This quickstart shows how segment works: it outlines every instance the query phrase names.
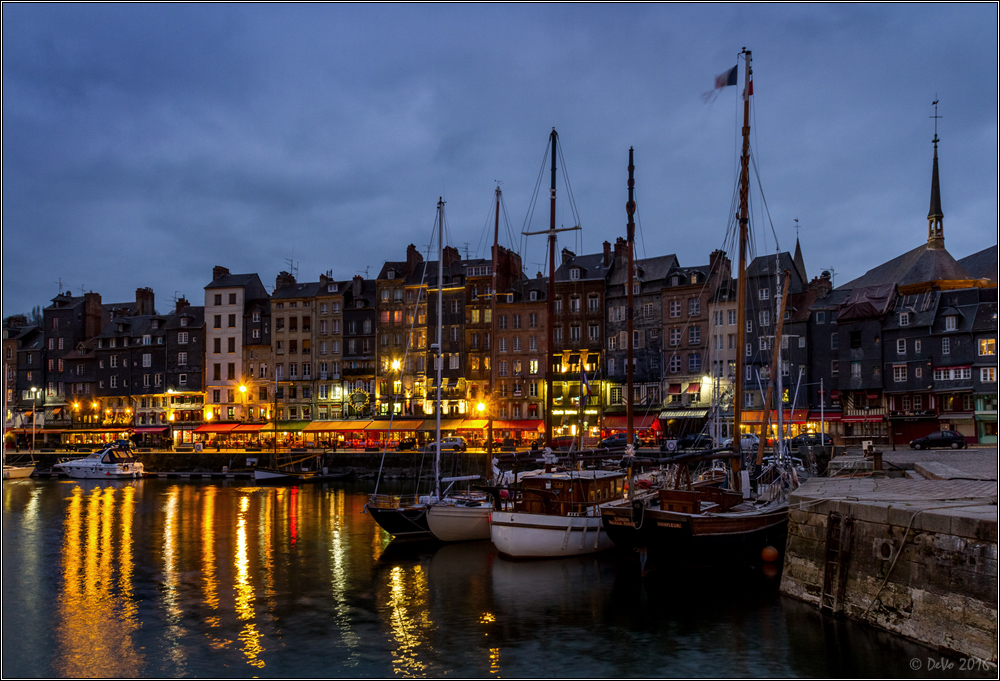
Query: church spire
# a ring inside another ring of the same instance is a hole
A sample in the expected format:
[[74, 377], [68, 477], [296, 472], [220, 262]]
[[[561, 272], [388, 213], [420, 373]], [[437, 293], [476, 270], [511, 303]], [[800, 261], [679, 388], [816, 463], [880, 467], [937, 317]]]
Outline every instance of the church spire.
[[[943, 214], [941, 206], [938, 163], [938, 139], [935, 119], [935, 134], [933, 140], [934, 149], [930, 206], [928, 217], [928, 249], [944, 249]], [[938, 99], [933, 102], [935, 109], [935, 114], [932, 118], [938, 119], [937, 110]]]

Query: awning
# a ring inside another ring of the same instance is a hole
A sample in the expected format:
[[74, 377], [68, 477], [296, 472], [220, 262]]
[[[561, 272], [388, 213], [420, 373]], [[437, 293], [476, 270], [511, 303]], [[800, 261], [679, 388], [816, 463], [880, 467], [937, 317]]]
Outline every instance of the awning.
[[[414, 431], [418, 430], [423, 422], [422, 420], [413, 420], [393, 419], [391, 425], [391, 431]], [[390, 430], [390, 420], [377, 420], [369, 423], [364, 430], [369, 431], [380, 431], [385, 432]]]
[[834, 389], [832, 390], [831, 391], [831, 399], [834, 401], [838, 401], [840, 396], [839, 394], [839, 390], [838, 389]]
[[972, 412], [946, 412], [938, 415], [938, 420], [948, 420], [967, 419], [972, 419], [976, 415]]
[[364, 431], [372, 421], [367, 419], [360, 419], [358, 420], [313, 421], [303, 429], [306, 432], [331, 432], [335, 431], [344, 432], [351, 432]]
[[682, 388], [681, 384], [670, 384], [668, 390], [668, 394], [681, 394], [681, 388]]
[[[442, 418], [441, 423], [441, 430], [456, 430], [463, 427], [463, 419], [446, 419]], [[425, 419], [420, 427], [415, 430], [423, 431], [436, 431], [436, 419]]]
[[695, 393], [699, 393], [701, 389], [701, 382], [696, 382], [694, 383], [690, 383], [687, 388], [686, 392], [689, 394]]
[[158, 434], [166, 432], [168, 428], [165, 426], [157, 426], [155, 427], [138, 427], [134, 428], [134, 434]]
[[273, 424], [239, 424], [232, 432], [245, 432], [256, 433], [266, 428], [272, 430], [273, 430]]
[[[646, 414], [648, 415], [633, 416], [633, 427], [636, 429], [645, 429], [658, 427], [658, 414]], [[604, 417], [603, 428], [610, 429], [623, 429], [627, 428], [627, 416], [615, 415]]]
[[[297, 432], [304, 431], [306, 427], [312, 423], [311, 421], [306, 421], [298, 420], [296, 421], [279, 421], [277, 424], [277, 431], [282, 432]], [[272, 428], [273, 430], [273, 423]]]
[[808, 421], [824, 421], [828, 422], [833, 421], [841, 421], [841, 412], [837, 411], [836, 412], [826, 411], [822, 413], [822, 420], [821, 417], [821, 412], [817, 411], [810, 411], [808, 417]]
[[494, 430], [537, 430], [543, 425], [543, 421], [539, 419], [523, 419], [519, 420], [495, 420], [493, 423]]
[[866, 395], [869, 400], [876, 400], [878, 399], [880, 395], [878, 391], [868, 391], [867, 390]]
[[235, 429], [240, 424], [234, 423], [207, 423], [195, 428], [193, 432], [198, 433], [228, 433]]
[[708, 409], [691, 409], [689, 410], [665, 410], [659, 413], [659, 419], [693, 418], [705, 418], [708, 414]]
[[[783, 424], [794, 423], [805, 423], [809, 412], [805, 409], [796, 409], [783, 411], [782, 420]], [[766, 414], [764, 410], [746, 410], [741, 413], [741, 422], [745, 424], [761, 424]], [[770, 424], [777, 424], [778, 414], [776, 410], [771, 410], [770, 415]]]
[[[489, 423], [488, 419], [465, 419], [462, 424], [461, 429], [470, 430], [477, 430], [487, 428]], [[496, 427], [496, 422], [494, 422], [494, 427]]]

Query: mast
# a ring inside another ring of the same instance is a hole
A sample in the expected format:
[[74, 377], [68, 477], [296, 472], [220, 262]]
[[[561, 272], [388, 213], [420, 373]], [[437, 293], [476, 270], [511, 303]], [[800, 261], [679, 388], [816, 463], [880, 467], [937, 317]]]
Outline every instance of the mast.
[[[735, 489], [741, 489], [742, 479], [738, 474], [742, 468], [741, 430], [743, 398], [745, 326], [746, 274], [746, 256], [748, 236], [749, 164], [749, 134], [750, 130], [749, 113], [749, 87], [751, 71], [751, 52], [744, 48], [742, 52], [745, 56], [744, 99], [744, 123], [742, 129], [742, 142], [739, 195], [739, 245], [737, 299], [737, 332], [736, 373], [734, 385], [733, 422], [733, 454], [732, 465]], [[743, 490], [745, 495], [749, 490]]]
[[[764, 405], [764, 412], [765, 416], [762, 420], [762, 428], [756, 458], [756, 464], [760, 466], [763, 462], [763, 451], [766, 440], [767, 429], [770, 423], [771, 403], [776, 383], [781, 380], [780, 375], [781, 340], [783, 331], [784, 311], [786, 306], [789, 286], [790, 271], [785, 269], [785, 284], [783, 288], [776, 323], [771, 365], [773, 375], [768, 383]], [[780, 405], [778, 408], [779, 420], [778, 426], [780, 430]], [[779, 391], [778, 399], [780, 404], [781, 395]]]
[[[491, 309], [490, 342], [492, 349], [492, 344], [496, 342], [496, 306], [498, 277], [497, 273], [498, 261], [499, 218], [501, 194], [499, 183], [495, 191], [496, 203], [494, 233], [494, 243], [492, 257]], [[492, 468], [493, 441], [494, 437], [493, 432], [492, 405], [488, 404], [493, 401], [494, 375], [494, 364], [491, 360], [487, 390], [488, 410], [487, 449], [487, 466], [485, 470], [489, 472]]]
[[627, 228], [627, 274], [625, 283], [627, 295], [626, 317], [627, 321], [627, 334], [626, 339], [627, 353], [626, 388], [627, 446], [633, 446], [634, 440], [633, 388], [634, 370], [634, 351], [633, 347], [634, 321], [633, 299], [634, 259], [634, 241], [635, 231], [634, 214], [636, 206], [634, 199], [634, 175], [633, 148], [630, 146], [629, 155], [628, 201], [626, 207], [628, 217]]
[[579, 230], [579, 225], [569, 228], [556, 229], [556, 187], [557, 167], [556, 163], [558, 135], [554, 127], [550, 133], [551, 161], [550, 207], [550, 225], [548, 230], [536, 232], [523, 232], [524, 236], [543, 234], [548, 235], [549, 267], [549, 277], [547, 293], [547, 354], [545, 412], [545, 447], [552, 448], [552, 378], [554, 370], [555, 283], [555, 258], [556, 236], [557, 232]]
[[443, 284], [443, 198], [439, 196], [438, 211], [438, 283], [437, 310], [437, 335], [436, 342], [433, 347], [436, 363], [436, 380], [437, 384], [436, 401], [436, 430], [435, 453], [435, 498], [440, 500], [440, 466], [441, 434], [442, 360], [441, 348], [442, 346]]

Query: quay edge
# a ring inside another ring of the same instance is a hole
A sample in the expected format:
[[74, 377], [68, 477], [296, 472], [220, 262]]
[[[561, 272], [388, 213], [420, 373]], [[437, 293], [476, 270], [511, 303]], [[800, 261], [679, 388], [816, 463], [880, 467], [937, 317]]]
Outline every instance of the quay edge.
[[811, 478], [790, 496], [789, 531], [780, 590], [783, 594], [807, 602], [832, 615], [848, 617], [903, 636], [944, 652], [974, 658], [996, 669], [998, 576], [997, 525], [997, 484], [995, 472], [992, 479], [912, 479], [879, 477]]

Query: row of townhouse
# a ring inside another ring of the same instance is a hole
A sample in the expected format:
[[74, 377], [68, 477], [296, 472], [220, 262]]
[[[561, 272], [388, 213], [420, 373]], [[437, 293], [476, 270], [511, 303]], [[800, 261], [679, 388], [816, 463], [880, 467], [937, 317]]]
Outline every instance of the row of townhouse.
[[[441, 262], [427, 260], [410, 244], [403, 260], [385, 262], [376, 278], [335, 279], [331, 270], [309, 283], [281, 271], [270, 293], [256, 273], [237, 274], [215, 266], [201, 307], [180, 299], [168, 315], [156, 314], [152, 290], [137, 288], [135, 302], [106, 305], [97, 293], [58, 295], [44, 311], [41, 325], [10, 323], [4, 329], [6, 424], [12, 435], [26, 435], [28, 427], [72, 441], [127, 431], [184, 443], [203, 433], [258, 433], [270, 423], [277, 430], [328, 437], [342, 430], [384, 431], [390, 417], [404, 430], [425, 430], [440, 396], [442, 419], [479, 433], [491, 424], [497, 437], [534, 439], [550, 416], [553, 435], [600, 435], [627, 427], [627, 401], [633, 405], [633, 423], [645, 439], [673, 437], [708, 429], [719, 440], [732, 435], [736, 380], [742, 384], [742, 425], [754, 429], [781, 421], [789, 435], [822, 429], [839, 442], [897, 444], [939, 428], [959, 430], [971, 442], [996, 442], [997, 250], [994, 246], [957, 261], [945, 249], [935, 146], [927, 242], [836, 288], [828, 271], [809, 280], [801, 249], [754, 257], [747, 266], [743, 315], [737, 308], [737, 276], [725, 251], [711, 251], [706, 265], [682, 266], [675, 254], [637, 259], [629, 282], [626, 241], [604, 242], [602, 252], [578, 255], [564, 248], [551, 290], [547, 276], [526, 276], [519, 255], [497, 245], [489, 258], [463, 259], [455, 247], [443, 247]], [[632, 393], [627, 395], [628, 345], [632, 344]]]

